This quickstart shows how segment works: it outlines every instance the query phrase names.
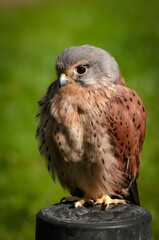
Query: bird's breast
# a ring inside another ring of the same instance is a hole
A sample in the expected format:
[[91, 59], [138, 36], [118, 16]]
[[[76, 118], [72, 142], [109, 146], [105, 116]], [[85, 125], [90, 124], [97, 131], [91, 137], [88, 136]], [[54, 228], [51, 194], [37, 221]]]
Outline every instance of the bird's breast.
[[107, 100], [110, 96], [106, 96], [107, 92], [100, 89], [96, 95], [96, 89], [85, 89], [81, 88], [75, 91], [74, 88], [71, 92], [70, 87], [61, 89], [54, 98], [51, 104], [50, 112], [54, 121], [52, 136], [61, 153], [66, 161], [74, 161], [76, 162], [84, 159], [86, 155], [90, 158], [92, 162], [95, 161], [97, 152], [102, 151], [102, 145], [104, 149], [107, 142], [107, 138], [106, 129], [103, 120], [106, 113], [106, 108]]
[[[60, 90], [53, 98], [50, 105], [50, 111], [52, 122], [52, 127], [51, 136], [56, 146], [58, 158], [52, 150], [52, 158], [54, 162], [54, 167], [59, 179], [61, 183], [69, 189], [71, 189], [73, 183], [83, 191], [88, 193], [88, 190], [91, 189], [90, 182], [96, 189], [96, 195], [104, 191], [105, 193], [114, 195], [119, 189], [116, 183], [119, 179], [121, 186], [123, 181], [122, 176], [122, 172], [119, 171], [119, 164], [112, 152], [112, 148], [107, 130], [107, 125], [106, 116], [110, 111], [108, 103], [112, 94], [112, 90], [106, 87], [82, 89], [78, 91], [72, 91], [64, 86]], [[83, 178], [84, 178], [83, 182], [79, 180], [82, 174], [84, 173]], [[117, 178], [113, 178], [112, 171]]]

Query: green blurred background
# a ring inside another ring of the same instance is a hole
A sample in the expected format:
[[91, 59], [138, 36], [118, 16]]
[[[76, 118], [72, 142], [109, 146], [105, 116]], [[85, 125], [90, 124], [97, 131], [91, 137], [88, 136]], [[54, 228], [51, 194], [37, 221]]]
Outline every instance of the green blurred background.
[[155, 240], [159, 239], [159, 164], [159, 79], [159, 0], [146, 1], [142, 0], [127, 1], [109, 0], [89, 0], [66, 1], [62, 0], [34, 2], [27, 4], [20, 0], [18, 4], [12, 0], [12, 4], [6, 4], [7, 0], [0, 0], [0, 172], [0, 239], [11, 240], [29, 240], [34, 239], [36, 213], [42, 208], [58, 201], [67, 194], [59, 185], [53, 183], [45, 167], [45, 162], [39, 155], [36, 141], [34, 136], [37, 123], [35, 116], [37, 112], [37, 101], [45, 92], [48, 86], [55, 78], [54, 64], [57, 56], [65, 47], [89, 43], [106, 49], [117, 59], [128, 86], [136, 90], [144, 101], [148, 114], [146, 139], [141, 160], [141, 171], [139, 187], [142, 206], [151, 212], [153, 221], [153, 235]]

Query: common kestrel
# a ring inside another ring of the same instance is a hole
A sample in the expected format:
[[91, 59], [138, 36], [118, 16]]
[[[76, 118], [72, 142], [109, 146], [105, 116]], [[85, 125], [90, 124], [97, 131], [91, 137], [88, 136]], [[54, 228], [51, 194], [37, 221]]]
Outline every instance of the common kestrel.
[[56, 64], [57, 76], [58, 80], [55, 81], [50, 85], [46, 94], [39, 102], [40, 111], [39, 115], [40, 121], [37, 133], [40, 143], [40, 153], [46, 157], [48, 169], [55, 180], [56, 174], [63, 188], [67, 188], [73, 197], [69, 199], [76, 199], [75, 207], [80, 206], [87, 202], [110, 204], [125, 203], [126, 199], [135, 204], [139, 204], [139, 199], [136, 182], [139, 176], [140, 162], [140, 155], [142, 150], [145, 133], [146, 123], [146, 112], [142, 101], [137, 93], [133, 90], [125, 86], [125, 82], [119, 70], [117, 62], [109, 53], [102, 49], [88, 45], [66, 48], [57, 59]]

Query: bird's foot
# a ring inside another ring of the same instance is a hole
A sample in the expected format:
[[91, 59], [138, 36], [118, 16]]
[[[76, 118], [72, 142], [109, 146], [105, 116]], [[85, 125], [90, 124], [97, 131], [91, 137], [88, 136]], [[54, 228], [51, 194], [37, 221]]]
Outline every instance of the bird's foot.
[[117, 204], [126, 204], [126, 201], [122, 199], [113, 199], [108, 195], [104, 195], [100, 198], [98, 198], [94, 204], [96, 205], [97, 204], [102, 204], [102, 208], [109, 208], [109, 205], [112, 204], [116, 205]]
[[80, 198], [75, 196], [68, 196], [63, 198], [62, 198], [60, 202], [66, 201], [67, 202], [74, 202], [74, 207], [76, 208], [84, 206], [85, 204], [89, 204], [90, 206], [94, 205], [94, 201], [91, 199], [87, 200], [89, 199]]
[[113, 199], [108, 195], [104, 195], [100, 198], [98, 198], [95, 202], [93, 199], [89, 199], [81, 198], [74, 196], [69, 196], [62, 198], [60, 202], [64, 202], [62, 201], [69, 202], [74, 202], [74, 207], [76, 208], [84, 206], [86, 204], [90, 206], [96, 205], [98, 204], [102, 204], [102, 208], [104, 211], [105, 207], [108, 208], [109, 208], [110, 204], [114, 205], [121, 204], [126, 204], [126, 201], [122, 199]]

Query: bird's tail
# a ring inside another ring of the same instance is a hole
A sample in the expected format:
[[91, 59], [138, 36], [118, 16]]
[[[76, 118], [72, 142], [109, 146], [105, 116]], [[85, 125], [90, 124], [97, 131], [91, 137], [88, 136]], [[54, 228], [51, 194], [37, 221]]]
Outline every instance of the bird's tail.
[[129, 189], [129, 197], [128, 195], [127, 199], [131, 204], [134, 204], [140, 206], [140, 202], [138, 190], [137, 184], [136, 180], [134, 180], [131, 185]]

